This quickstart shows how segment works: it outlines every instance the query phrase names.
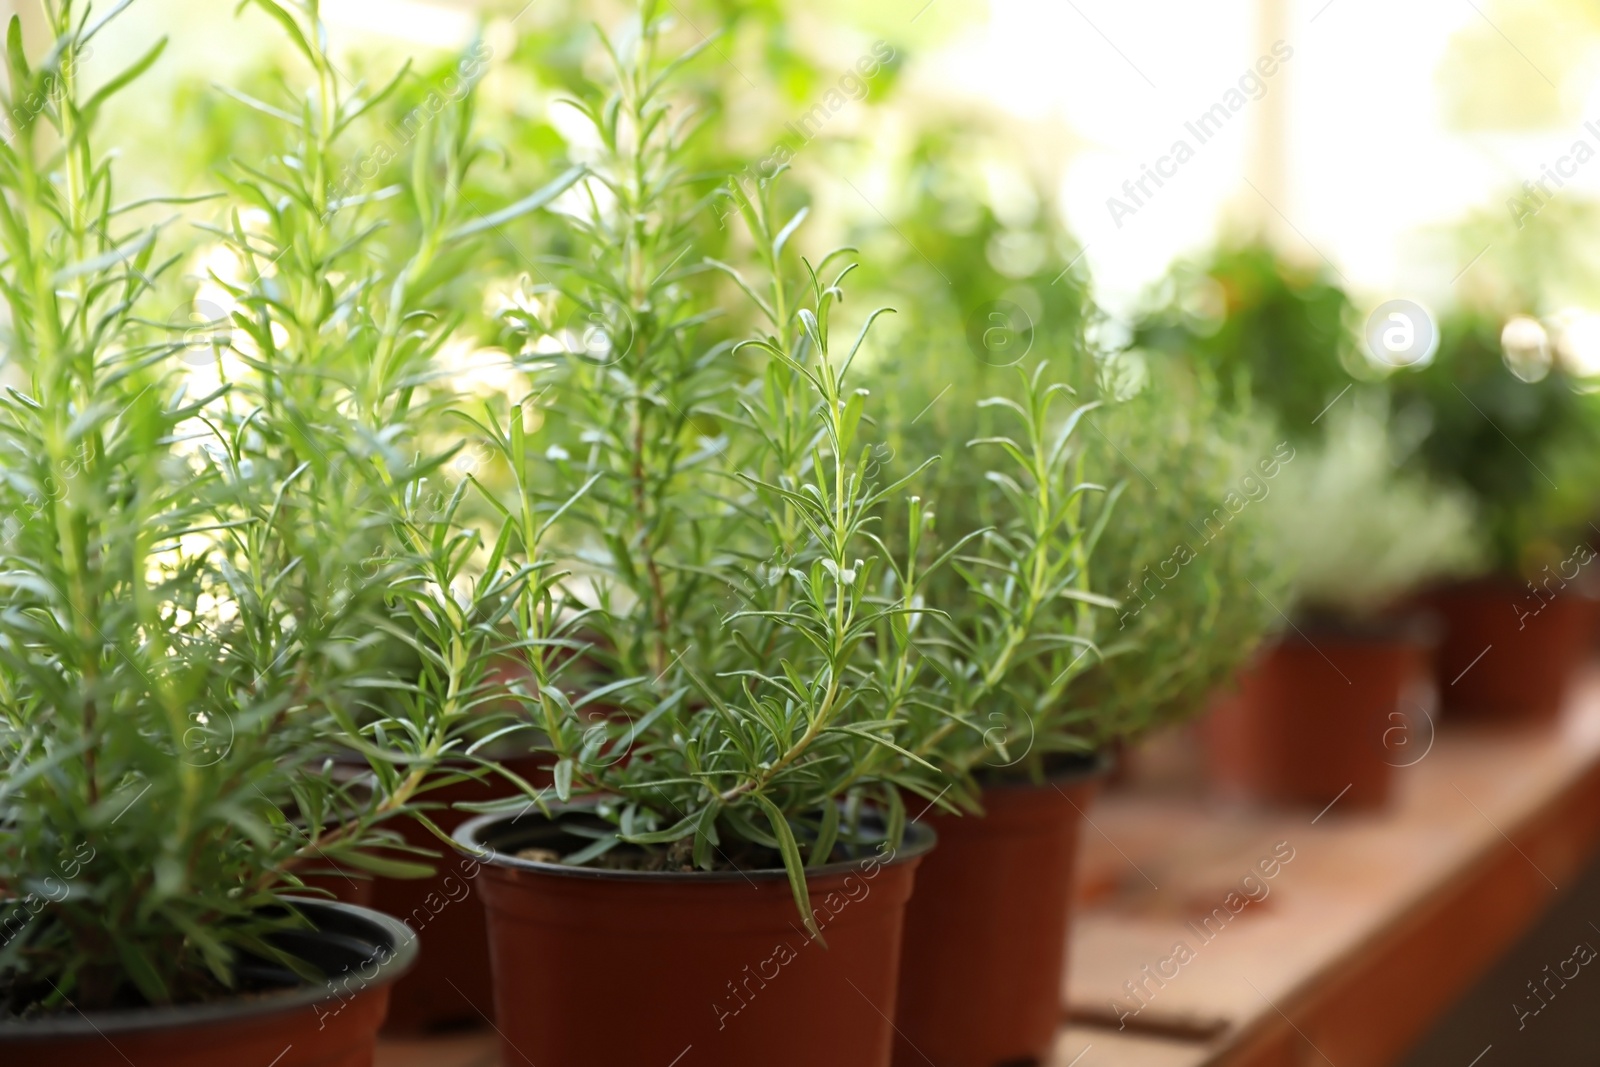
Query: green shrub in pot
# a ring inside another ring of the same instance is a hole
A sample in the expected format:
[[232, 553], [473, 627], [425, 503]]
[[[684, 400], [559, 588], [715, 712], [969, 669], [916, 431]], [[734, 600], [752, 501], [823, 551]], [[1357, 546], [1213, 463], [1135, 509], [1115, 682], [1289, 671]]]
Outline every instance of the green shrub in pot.
[[[0, 970], [8, 1017], [196, 1001], [236, 989], [239, 952], [252, 952], [306, 974], [268, 938], [305, 921], [273, 906], [296, 887], [292, 866], [318, 850], [342, 859], [372, 841], [366, 818], [312, 840], [286, 811], [315, 816], [337, 811], [350, 797], [307, 764], [313, 740], [332, 725], [327, 708], [351, 692], [334, 646], [351, 637], [342, 619], [310, 634], [299, 633], [288, 606], [268, 592], [276, 570], [260, 552], [274, 485], [253, 480], [226, 438], [209, 434], [202, 420], [219, 395], [188, 392], [180, 343], [148, 323], [147, 305], [172, 262], [158, 256], [159, 228], [134, 224], [113, 198], [113, 171], [91, 137], [98, 97], [77, 85], [77, 61], [103, 26], [69, 5], [46, 9], [55, 45], [30, 65], [14, 18], [7, 46], [13, 93], [42, 102], [4, 149], [5, 295], [11, 308], [7, 363], [17, 382], [6, 391], [3, 426], [8, 520], [4, 550], [5, 834], [0, 881], [12, 897]], [[159, 55], [159, 46], [126, 73], [129, 80]]]
[[[1088, 295], [1076, 255], [1041, 195], [1026, 219], [1016, 203], [999, 203], [931, 138], [912, 164], [892, 233], [860, 235], [863, 244], [896, 253], [870, 265], [870, 283], [911, 301], [886, 354], [867, 369], [868, 384], [888, 408], [878, 425], [879, 459], [895, 474], [907, 473], [931, 450], [942, 460], [915, 483], [935, 521], [924, 554], [955, 550], [953, 564], [928, 580], [924, 602], [943, 614], [929, 619], [925, 656], [943, 683], [925, 744], [967, 780], [940, 805], [975, 799], [984, 818], [930, 813], [942, 845], [923, 865], [909, 914], [900, 1008], [901, 1056], [955, 1062], [1000, 1062], [1045, 1057], [1056, 1032], [1074, 848], [1100, 753], [1120, 740], [1196, 713], [1272, 625], [1283, 581], [1260, 536], [1260, 508], [1244, 494], [1284, 464], [1264, 420], [1226, 407], [1200, 375], [1179, 368], [1144, 371], [1144, 357], [1101, 351], [1106, 326]], [[971, 991], [956, 1011], [941, 992], [956, 983]], [[1011, 916], [1002, 932], [984, 917]]]
[[1462, 713], [1548, 718], [1562, 708], [1570, 680], [1588, 645], [1594, 509], [1600, 490], [1600, 407], [1557, 321], [1483, 308], [1453, 310], [1440, 319], [1440, 351], [1426, 367], [1397, 371], [1390, 381], [1398, 434], [1414, 446], [1407, 465], [1439, 483], [1471, 497], [1487, 548], [1479, 578], [1439, 589], [1432, 602], [1448, 623], [1434, 664], [1446, 708]]
[[[879, 518], [903, 488], [873, 469], [863, 430], [874, 400], [854, 385], [854, 367], [876, 314], [840, 325], [848, 256], [830, 255], [800, 268], [794, 249], [803, 214], [780, 213], [774, 183], [701, 181], [682, 166], [686, 122], [673, 75], [694, 57], [671, 58], [672, 24], [650, 1], [609, 47], [616, 69], [611, 85], [577, 103], [599, 129], [590, 176], [570, 208], [573, 256], [549, 289], [530, 289], [510, 324], [530, 365], [549, 365], [548, 418], [528, 443], [555, 466], [519, 480], [519, 498], [553, 505], [583, 488], [550, 540], [586, 603], [567, 681], [546, 680], [551, 654], [534, 644], [524, 654], [533, 682], [522, 695], [540, 720], [539, 746], [555, 764], [551, 788], [498, 806], [456, 833], [463, 850], [486, 857], [479, 883], [489, 910], [497, 1005], [508, 1048], [541, 1060], [581, 1065], [670, 1060], [690, 1045], [709, 1062], [887, 1064], [892, 1027], [875, 1007], [893, 996], [898, 935], [913, 868], [932, 836], [909, 824], [902, 789], [936, 797], [935, 769], [911, 756], [911, 710], [924, 689], [913, 646], [920, 576], [884, 545]], [[654, 990], [622, 1031], [597, 1034], [593, 990], [610, 982], [624, 957], [633, 980]], [[712, 195], [746, 226], [738, 262], [703, 262], [701, 228], [717, 224]], [[731, 301], [760, 334], [737, 345], [707, 324]], [[921, 511], [895, 504], [896, 524], [921, 535]], [[829, 1025], [795, 1029], [792, 1018], [826, 1010]], [[569, 325], [575, 312], [594, 331], [579, 345]], [[764, 991], [734, 985], [759, 970]]]
[[1244, 678], [1242, 698], [1227, 700], [1211, 731], [1215, 774], [1228, 789], [1265, 800], [1325, 803], [1348, 784], [1350, 806], [1383, 804], [1392, 776], [1376, 745], [1419, 663], [1422, 651], [1379, 617], [1383, 608], [1436, 579], [1474, 567], [1479, 541], [1473, 510], [1448, 482], [1399, 470], [1415, 442], [1416, 419], [1396, 403], [1397, 418], [1387, 418], [1386, 391], [1404, 389], [1418, 371], [1379, 365], [1359, 349], [1353, 304], [1326, 269], [1304, 270], [1266, 244], [1227, 245], [1200, 263], [1176, 267], [1134, 329], [1134, 338], [1171, 362], [1217, 374], [1232, 404], [1252, 405], [1273, 417], [1275, 431], [1302, 454], [1260, 510], [1268, 512], [1268, 544], [1293, 582], [1294, 603], [1276, 600], [1286, 633]]
[[[941, 464], [919, 480], [938, 533], [924, 552], [955, 551], [951, 566], [925, 585], [925, 604], [937, 610], [922, 652], [943, 682], [926, 752], [962, 773], [984, 817], [932, 815], [943, 844], [924, 865], [910, 911], [898, 1025], [905, 1045], [951, 1061], [990, 1062], [1043, 1054], [1055, 1035], [1076, 831], [1092, 794], [1098, 753], [1160, 725], [1194, 715], [1273, 624], [1283, 578], [1260, 539], [1261, 507], [1245, 495], [1264, 488], [1293, 455], [1292, 445], [1278, 452], [1261, 421], [1224, 410], [1199, 380], [1143, 375], [1133, 357], [1097, 354], [1084, 334], [1092, 316], [1080, 293], [1045, 281], [1039, 292], [1045, 313], [1033, 322], [1034, 353], [1015, 367], [994, 367], [965, 345], [916, 332], [873, 369], [873, 390], [892, 397], [893, 418], [883, 420], [880, 454], [889, 468], [921, 448], [942, 449]], [[983, 974], [997, 969], [968, 1007], [953, 1013], [938, 992], [957, 975]], [[1017, 918], [999, 935], [982, 917], [999, 913]]]
[[1487, 538], [1486, 570], [1531, 576], [1569, 554], [1572, 544], [1586, 535], [1600, 489], [1600, 410], [1593, 395], [1558, 352], [1558, 331], [1530, 315], [1459, 309], [1441, 318], [1439, 352], [1425, 367], [1397, 372], [1390, 381], [1399, 433], [1414, 445], [1408, 465], [1445, 485], [1471, 495]]
[[[1101, 661], [1097, 643], [1118, 602], [1094, 589], [1099, 539], [1113, 511], [1115, 491], [1095, 480], [1083, 438], [1098, 406], [1074, 395], [1059, 360], [1003, 369], [990, 396], [970, 390], [969, 352], [946, 365], [959, 384], [941, 404], [942, 366], [926, 359], [932, 350], [912, 343], [913, 359], [886, 365], [873, 384], [914, 414], [882, 425], [884, 462], [891, 470], [924, 444], [953, 453], [925, 480], [935, 535], [926, 553], [954, 553], [948, 568], [925, 585], [926, 634], [917, 647], [941, 682], [923, 716], [929, 721], [918, 752], [958, 773], [962, 790], [942, 804], [981, 811], [983, 817], [931, 814], [941, 845], [925, 863], [909, 912], [897, 1025], [897, 1060], [916, 1051], [944, 1062], [1021, 1062], [1045, 1056], [1059, 1026], [1059, 986], [1065, 954], [1067, 907], [1078, 821], [1096, 773], [1096, 735], [1091, 709], [1077, 701], [1078, 680]], [[957, 981], [972, 983], [958, 1010], [953, 1010], [944, 991]]]
[[1292, 578], [1282, 634], [1243, 676], [1238, 697], [1225, 701], [1208, 725], [1215, 779], [1222, 790], [1258, 801], [1326, 806], [1337, 796], [1347, 808], [1380, 807], [1391, 795], [1396, 770], [1426, 745], [1431, 728], [1415, 695], [1434, 639], [1415, 619], [1415, 597], [1429, 585], [1477, 567], [1482, 554], [1482, 538], [1469, 496], [1398, 468], [1398, 450], [1381, 396], [1348, 397], [1324, 416], [1321, 440], [1302, 444], [1292, 469], [1279, 478], [1274, 495], [1262, 503], [1270, 545]]
[[[1084, 518], [1061, 533], [1094, 535], [1090, 591], [1115, 603], [1092, 611], [1094, 650], [1076, 659], [1048, 742], [1029, 751], [1093, 752], [1192, 714], [1280, 619], [1272, 604], [1284, 604], [1285, 576], [1263, 537], [1261, 500], [1294, 462], [1296, 444], [1273, 432], [1271, 411], [1232, 390], [1205, 367], [1179, 361], [1160, 349], [1111, 350], [1104, 341], [1115, 332], [1090, 297], [1077, 254], [1041, 193], [1030, 221], [1018, 222], [1011, 204], [1003, 221], [976, 179], [960, 170], [972, 131], [930, 135], [911, 163], [904, 212], [893, 224], [906, 237], [859, 235], [865, 243], [898, 249], [899, 257], [867, 265], [868, 285], [914, 301], [883, 355], [867, 369], [868, 385], [885, 398], [878, 449], [888, 471], [906, 472], [901, 457], [939, 453], [942, 461], [915, 484], [935, 516], [940, 550], [986, 527], [1001, 528], [1017, 516], [1000, 484], [1016, 472], [998, 448], [967, 443], [1012, 432], [1022, 424], [1004, 403], [974, 404], [981, 397], [1023, 398], [1019, 368], [1073, 389], [1056, 397], [1056, 416], [1091, 403], [1069, 444], [1090, 483]], [[934, 577], [929, 600], [970, 629], [990, 623], [960, 576], [951, 571]], [[962, 758], [970, 766], [1010, 762], [984, 749], [1005, 734], [980, 716], [960, 736], [979, 745]], [[1061, 248], [1059, 263], [1039, 263], [1026, 274], [993, 249], [1010, 247]], [[1011, 768], [1039, 776], [1042, 761]], [[966, 150], [946, 157], [952, 141]]]
[[[578, 168], [542, 174], [542, 183], [486, 215], [469, 189], [489, 150], [478, 129], [473, 87], [462, 87], [406, 125], [406, 143], [379, 117], [411, 81], [405, 66], [370, 90], [349, 85], [320, 47], [320, 25], [307, 13], [296, 20], [318, 96], [333, 106], [308, 113], [288, 93], [238, 94], [260, 121], [254, 138], [270, 150], [221, 168], [233, 203], [204, 260], [214, 268], [201, 291], [207, 305], [223, 304], [232, 343], [224, 367], [232, 387], [220, 424], [237, 439], [256, 476], [285, 484], [271, 517], [282, 593], [305, 631], [362, 604], [381, 617], [348, 652], [366, 679], [359, 701], [341, 711], [346, 732], [378, 730], [404, 758], [379, 759], [347, 743], [333, 753], [337, 769], [416, 815], [390, 824], [413, 853], [431, 852], [464, 817], [450, 802], [510, 794], [544, 769], [521, 757], [505, 732], [527, 721], [525, 708], [507, 695], [513, 643], [560, 640], [559, 626], [536, 617], [520, 630], [508, 616], [510, 592], [525, 580], [540, 597], [559, 579], [533, 552], [529, 529], [517, 523], [513, 547], [531, 562], [525, 572], [499, 571], [494, 540], [481, 533], [499, 516], [481, 480], [502, 481], [535, 460], [508, 456], [509, 440], [539, 413], [509, 355], [474, 336], [471, 314], [490, 275], [478, 258], [504, 227], [547, 204], [577, 180]], [[334, 891], [406, 919], [424, 937], [417, 969], [393, 988], [390, 1029], [419, 1029], [478, 1018], [491, 996], [481, 908], [458, 901], [461, 871], [454, 856], [427, 878], [330, 879]], [[369, 168], [393, 155], [395, 165], [377, 174]], [[542, 159], [521, 168], [527, 174], [548, 167]]]
[[1274, 549], [1268, 518], [1270, 503], [1298, 474], [1300, 447], [1273, 433], [1271, 423], [1247, 405], [1241, 410], [1223, 402], [1223, 391], [1200, 369], [1148, 368], [1138, 352], [1119, 354], [1101, 361], [1101, 381], [1118, 399], [1095, 414], [1086, 443], [1093, 460], [1124, 491], [1097, 548], [1102, 572], [1114, 576], [1103, 588], [1120, 603], [1102, 643], [1103, 657], [1083, 677], [1076, 699], [1092, 708], [1098, 744], [1136, 740], [1157, 729], [1195, 716], [1264, 639], [1282, 626], [1290, 572]]
[[[286, 1066], [371, 1046], [389, 984], [413, 959], [411, 934], [375, 912], [306, 899], [304, 878], [329, 865], [404, 875], [426, 869], [390, 852], [397, 840], [384, 823], [404, 812], [435, 761], [461, 744], [464, 702], [501, 632], [456, 598], [474, 541], [419, 505], [427, 473], [350, 400], [374, 396], [341, 379], [320, 398], [298, 392], [331, 363], [307, 354], [318, 345], [402, 349], [409, 376], [427, 363], [426, 302], [406, 284], [418, 259], [387, 265], [328, 251], [371, 230], [363, 204], [319, 200], [317, 164], [360, 101], [335, 84], [312, 6], [294, 15], [269, 3], [320, 79], [292, 119], [316, 146], [237, 183], [225, 233], [261, 268], [231, 288], [226, 330], [208, 314], [204, 340], [166, 327], [177, 287], [160, 226], [141, 223], [163, 203], [122, 204], [92, 127], [101, 104], [156, 60], [160, 46], [91, 91], [78, 62], [108, 23], [71, 4], [48, 4], [51, 46], [30, 58], [13, 19], [6, 49], [15, 135], [0, 150], [0, 292], [8, 302], [6, 394], [0, 404], [6, 522], [0, 560], [0, 910], [0, 1036], [9, 1062], [121, 1062], [124, 1054], [179, 1065], [269, 1053]], [[372, 678], [364, 651], [398, 604], [427, 622], [412, 639], [431, 666], [413, 682]], [[337, 745], [367, 756], [370, 788], [331, 775], [326, 756]], [[490, 568], [470, 597], [492, 607], [530, 574]], [[473, 233], [473, 222], [447, 213], [429, 239], [440, 246]], [[438, 203], [443, 181], [422, 164], [411, 195]], [[408, 690], [398, 709], [372, 706], [377, 684]], [[269, 216], [259, 232], [243, 221], [247, 202]], [[314, 324], [296, 316], [331, 306], [339, 313]], [[256, 259], [270, 240], [282, 241], [270, 261]]]
[[1403, 470], [1386, 413], [1379, 405], [1353, 401], [1329, 412], [1324, 440], [1300, 449], [1292, 477], [1283, 478], [1266, 506], [1271, 542], [1291, 577], [1292, 616], [1299, 621], [1357, 625], [1374, 620], [1431, 583], [1472, 572], [1482, 564], [1483, 538], [1470, 495], [1458, 489], [1440, 487], [1418, 472]]

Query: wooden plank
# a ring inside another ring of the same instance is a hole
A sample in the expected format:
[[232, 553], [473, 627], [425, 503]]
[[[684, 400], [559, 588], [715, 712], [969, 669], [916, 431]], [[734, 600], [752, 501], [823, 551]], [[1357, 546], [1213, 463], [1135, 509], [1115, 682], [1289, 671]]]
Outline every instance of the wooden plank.
[[[1094, 1029], [1065, 1027], [1047, 1067], [1199, 1067], [1205, 1056], [1205, 1051], [1193, 1045], [1178, 1044], [1147, 1036], [1110, 1033]], [[382, 1042], [374, 1067], [498, 1067], [498, 1040], [492, 1032], [439, 1038], [416, 1038]]]
[[1190, 1043], [1172, 1041], [1153, 1036], [1112, 1031], [1091, 1027], [1065, 1026], [1046, 1067], [1201, 1067], [1208, 1055], [1203, 1047]]
[[[1600, 842], [1600, 677], [1589, 677], [1555, 729], [1539, 732], [1445, 728], [1424, 758], [1403, 771], [1395, 810], [1373, 815], [1344, 812], [1261, 813], [1219, 810], [1190, 798], [1109, 796], [1092, 812], [1083, 870], [1089, 902], [1079, 908], [1066, 991], [1075, 1018], [1128, 1032], [1182, 1033], [1210, 1042], [1208, 1063], [1268, 1067], [1330, 1060], [1342, 1067], [1389, 1064], [1551, 904], [1558, 886], [1574, 878]], [[1266, 879], [1258, 865], [1277, 848], [1294, 854]]]

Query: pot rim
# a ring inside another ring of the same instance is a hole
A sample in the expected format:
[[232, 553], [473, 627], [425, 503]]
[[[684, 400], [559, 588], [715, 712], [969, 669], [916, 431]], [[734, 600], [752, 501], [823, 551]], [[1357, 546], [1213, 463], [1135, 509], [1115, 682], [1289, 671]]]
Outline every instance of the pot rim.
[[[1432, 583], [1423, 590], [1423, 596], [1437, 598], [1443, 597], [1491, 595], [1496, 596], [1527, 596], [1532, 579], [1514, 571], [1495, 570], [1468, 577]], [[1579, 577], [1566, 580], [1567, 584], [1552, 599], [1561, 599], [1564, 594], [1572, 599], [1592, 602], [1600, 599], [1600, 593], [1592, 585], [1581, 581], [1584, 576], [1580, 573]]]
[[[514, 822], [521, 817], [502, 814], [484, 814], [470, 819], [455, 830], [452, 839], [459, 853], [482, 864], [580, 880], [669, 884], [708, 884], [738, 881], [787, 881], [789, 873], [783, 868], [738, 869], [727, 871], [656, 871], [616, 870], [573, 866], [521, 858], [495, 849], [482, 842], [483, 831], [497, 823]], [[905, 838], [889, 859], [877, 861], [886, 866], [894, 866], [920, 859], [937, 845], [937, 832], [923, 823], [907, 822]], [[855, 870], [874, 856], [864, 856], [806, 869], [807, 879], [845, 874]], [[536, 819], [548, 823], [543, 815], [536, 815]]]
[[1331, 613], [1296, 614], [1289, 630], [1283, 631], [1262, 644], [1262, 651], [1268, 651], [1276, 645], [1308, 645], [1315, 647], [1320, 643], [1343, 645], [1376, 646], [1407, 646], [1426, 650], [1438, 647], [1444, 627], [1436, 611], [1425, 608], [1385, 613], [1363, 618], [1342, 618]]
[[[0, 1043], [101, 1036], [160, 1030], [177, 1030], [279, 1014], [334, 1000], [346, 1000], [330, 988], [337, 975], [322, 983], [306, 983], [278, 992], [234, 995], [222, 1000], [201, 1003], [67, 1014], [55, 1013], [47, 1017], [28, 1019], [0, 1018]], [[352, 935], [344, 929], [325, 930], [326, 920], [339, 915], [345, 923], [365, 924], [367, 937], [387, 943], [389, 956], [376, 962], [377, 974], [362, 983], [362, 989], [391, 985], [414, 966], [419, 952], [418, 938], [403, 921], [369, 908], [329, 900], [288, 896], [282, 897], [318, 924], [312, 936], [347, 939]], [[317, 912], [323, 912], [323, 921], [318, 921]]]

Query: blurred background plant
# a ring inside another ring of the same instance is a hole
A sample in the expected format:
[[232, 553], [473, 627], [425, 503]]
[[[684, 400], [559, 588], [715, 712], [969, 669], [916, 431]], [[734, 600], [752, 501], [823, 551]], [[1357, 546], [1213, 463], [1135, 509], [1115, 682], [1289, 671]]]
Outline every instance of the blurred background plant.
[[1110, 577], [1104, 591], [1121, 601], [1114, 628], [1102, 642], [1105, 659], [1085, 677], [1080, 698], [1091, 706], [1098, 741], [1131, 740], [1203, 712], [1211, 692], [1228, 681], [1265, 638], [1283, 626], [1291, 574], [1270, 534], [1267, 502], [1300, 475], [1300, 451], [1247, 404], [1241, 409], [1223, 403], [1221, 388], [1202, 369], [1189, 373], [1151, 361], [1135, 351], [1104, 358], [1099, 371], [1103, 387], [1118, 400], [1096, 413], [1087, 445], [1094, 468], [1126, 487], [1098, 547], [1102, 572]]
[[1487, 546], [1486, 566], [1507, 575], [1532, 574], [1570, 553], [1575, 543], [1588, 540], [1600, 483], [1600, 418], [1596, 396], [1559, 361], [1549, 327], [1534, 317], [1482, 307], [1453, 309], [1440, 323], [1441, 346], [1436, 358], [1424, 368], [1399, 372], [1391, 379], [1396, 437], [1410, 449], [1407, 465], [1443, 486], [1471, 494]]
[[1256, 241], [1226, 241], [1198, 260], [1178, 263], [1152, 292], [1148, 310], [1134, 322], [1131, 345], [1207, 367], [1222, 387], [1222, 403], [1235, 407], [1252, 404], [1275, 420], [1296, 442], [1316, 437], [1318, 417], [1363, 374], [1368, 379], [1379, 377], [1357, 346], [1352, 301], [1322, 263], [1291, 260], [1267, 243]]
[[1343, 405], [1328, 414], [1323, 439], [1300, 450], [1292, 477], [1282, 479], [1273, 498], [1264, 504], [1270, 552], [1291, 577], [1292, 609], [1286, 608], [1298, 622], [1355, 625], [1370, 622], [1431, 583], [1471, 573], [1482, 566], [1485, 540], [1469, 493], [1459, 488], [1444, 488], [1416, 471], [1400, 471], [1381, 396]]

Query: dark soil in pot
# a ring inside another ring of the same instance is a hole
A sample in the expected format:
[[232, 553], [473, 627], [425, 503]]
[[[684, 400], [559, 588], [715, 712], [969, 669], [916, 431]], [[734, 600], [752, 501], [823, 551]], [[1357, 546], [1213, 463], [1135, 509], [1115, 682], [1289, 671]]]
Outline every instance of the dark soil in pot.
[[939, 835], [939, 847], [923, 862], [907, 914], [894, 1066], [989, 1067], [1047, 1062], [1064, 1017], [1061, 990], [1066, 965], [1075, 862], [1081, 823], [1106, 768], [1106, 761], [1085, 757], [1060, 768], [1048, 784], [987, 785], [981, 796], [986, 816], [954, 816], [931, 810], [923, 818]]
[[782, 868], [716, 872], [660, 872], [569, 867], [515, 857], [525, 849], [551, 849], [563, 855], [584, 844], [538, 816], [485, 816], [464, 824], [454, 836], [465, 850], [491, 849], [476, 879], [488, 911], [497, 1016], [505, 1063], [593, 1067], [682, 1064], [709, 1067], [888, 1067], [903, 920], [916, 869], [935, 838], [925, 827], [913, 826], [899, 849], [874, 851], [812, 870], [807, 878], [815, 918], [827, 947], [807, 937]]
[[1573, 586], [1555, 591], [1532, 592], [1526, 583], [1507, 578], [1489, 578], [1445, 587], [1429, 594], [1425, 602], [1438, 612], [1446, 633], [1435, 662], [1435, 674], [1443, 709], [1452, 716], [1503, 722], [1549, 722], [1560, 714], [1577, 671], [1587, 655], [1594, 622], [1594, 600]]
[[1355, 629], [1308, 625], [1270, 645], [1253, 664], [1240, 672], [1237, 691], [1219, 696], [1204, 727], [1214, 789], [1228, 798], [1260, 804], [1323, 807], [1338, 798], [1342, 810], [1380, 808], [1389, 801], [1396, 768], [1404, 765], [1429, 733], [1419, 704], [1408, 703], [1407, 694], [1427, 674], [1430, 645], [1416, 630], [1399, 627]]
[[66, 1012], [29, 1020], [0, 1020], [0, 1062], [9, 1067], [190, 1067], [372, 1067], [376, 1034], [387, 1010], [391, 984], [416, 961], [416, 943], [403, 924], [387, 916], [352, 906], [308, 899], [296, 902], [317, 929], [276, 934], [279, 945], [322, 968], [330, 976], [326, 981], [307, 985], [280, 967], [257, 962], [241, 965], [239, 982], [248, 992], [206, 1004], [88, 1013]]

